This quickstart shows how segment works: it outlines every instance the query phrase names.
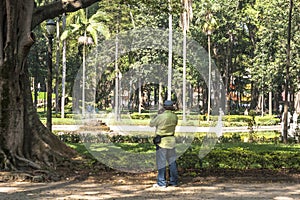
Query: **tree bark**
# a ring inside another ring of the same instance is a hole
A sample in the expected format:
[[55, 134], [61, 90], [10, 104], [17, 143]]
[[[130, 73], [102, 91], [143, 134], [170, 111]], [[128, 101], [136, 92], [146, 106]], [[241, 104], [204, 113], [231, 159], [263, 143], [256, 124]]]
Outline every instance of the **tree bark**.
[[34, 8], [34, 0], [7, 0], [5, 1], [0, 1], [0, 169], [10, 170], [15, 169], [34, 168], [55, 167], [55, 163], [63, 158], [69, 158], [75, 155], [75, 151], [68, 147], [46, 128], [40, 121], [33, 104], [26, 62], [26, 58], [35, 40], [34, 35], [31, 30], [46, 19], [53, 18], [64, 12], [71, 12], [90, 5], [97, 0], [84, 0], [80, 1], [72, 0], [67, 0], [57, 1], [44, 7]]

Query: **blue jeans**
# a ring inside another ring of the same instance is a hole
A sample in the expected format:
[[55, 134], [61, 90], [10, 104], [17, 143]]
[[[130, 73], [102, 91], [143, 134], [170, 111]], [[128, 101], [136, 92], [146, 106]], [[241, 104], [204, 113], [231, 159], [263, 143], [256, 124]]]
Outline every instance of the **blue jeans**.
[[157, 145], [156, 148], [156, 161], [158, 172], [157, 180], [157, 184], [160, 186], [167, 186], [166, 175], [166, 162], [168, 162], [169, 166], [169, 172], [170, 180], [168, 185], [177, 185], [178, 183], [178, 174], [176, 160], [176, 153], [175, 148], [171, 149], [162, 148]]

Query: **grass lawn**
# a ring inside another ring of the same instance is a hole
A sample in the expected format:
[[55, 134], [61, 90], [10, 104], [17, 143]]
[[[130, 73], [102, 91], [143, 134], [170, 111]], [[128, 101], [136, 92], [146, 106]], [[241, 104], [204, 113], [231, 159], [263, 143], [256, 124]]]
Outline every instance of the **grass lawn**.
[[[220, 169], [270, 169], [274, 170], [286, 168], [286, 169], [291, 168], [296, 170], [300, 170], [300, 144], [289, 145], [279, 144], [268, 144], [246, 143], [217, 143], [213, 149], [204, 157], [200, 159], [198, 156], [202, 148], [201, 144], [194, 144], [181, 149], [180, 156], [177, 161], [180, 168], [197, 170], [198, 169], [211, 169], [209, 168]], [[155, 146], [150, 143], [141, 144], [139, 143], [102, 143], [92, 144], [72, 143], [67, 144], [76, 150], [81, 154], [87, 155], [90, 159], [94, 160], [96, 159], [113, 168], [115, 166], [132, 167], [132, 163], [136, 163], [136, 166], [140, 165], [145, 167], [145, 169], [155, 166]]]

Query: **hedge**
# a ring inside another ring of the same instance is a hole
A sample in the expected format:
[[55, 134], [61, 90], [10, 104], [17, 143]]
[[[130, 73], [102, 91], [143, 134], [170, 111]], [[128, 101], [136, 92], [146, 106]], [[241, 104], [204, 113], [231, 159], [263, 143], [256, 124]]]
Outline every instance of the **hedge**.
[[179, 158], [178, 162], [180, 167], [186, 168], [199, 169], [207, 168], [220, 169], [224, 168], [229, 169], [258, 169], [256, 168], [265, 169], [280, 169], [284, 168], [289, 169], [295, 169], [300, 170], [300, 152], [284, 152], [280, 151], [274, 152], [259, 152], [259, 153], [245, 149], [241, 148], [233, 148], [225, 149], [215, 148], [201, 160], [198, 157], [197, 148], [193, 149], [193, 150], [186, 152]]
[[[246, 115], [226, 115], [222, 117], [222, 120], [225, 124], [225, 126], [229, 126], [231, 123], [231, 126], [243, 126], [247, 125], [252, 119], [252, 116]], [[280, 121], [281, 120], [274, 115], [272, 116], [262, 116], [264, 117], [259, 116], [255, 116], [255, 124], [258, 125], [275, 125], [279, 123]], [[137, 113], [133, 113], [130, 115], [132, 119], [140, 119], [144, 120], [145, 119], [149, 119], [155, 115], [156, 114], [150, 113], [140, 113], [142, 114]], [[194, 120], [199, 121], [199, 123], [203, 125], [206, 121], [208, 116], [204, 115], [187, 115], [186, 118], [188, 120]], [[210, 116], [210, 120], [213, 121], [218, 121], [218, 116]], [[182, 121], [182, 115], [177, 113], [178, 119]]]

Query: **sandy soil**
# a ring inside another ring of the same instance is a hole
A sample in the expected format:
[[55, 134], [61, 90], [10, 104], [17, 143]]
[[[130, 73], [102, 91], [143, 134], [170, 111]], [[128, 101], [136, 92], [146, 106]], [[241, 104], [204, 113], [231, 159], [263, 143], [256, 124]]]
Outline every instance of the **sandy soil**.
[[[33, 200], [54, 199], [58, 200], [69, 199], [83, 199], [96, 200], [101, 199], [112, 200], [116, 199], [129, 200], [143, 200], [148, 199], [152, 200], [163, 199], [169, 200], [180, 199], [190, 200], [209, 199], [223, 200], [232, 199], [240, 200], [241, 199], [264, 199], [285, 200], [300, 199], [300, 187], [299, 174], [274, 174], [264, 171], [246, 173], [226, 172], [211, 173], [203, 172], [193, 177], [183, 176], [179, 187], [170, 187], [163, 189], [151, 188], [155, 181], [156, 173], [136, 174], [129, 174], [114, 172], [103, 172], [95, 174], [81, 174], [70, 177], [64, 177], [65, 180], [45, 182], [46, 181], [39, 182], [15, 180], [13, 181], [4, 181], [0, 182], [0, 200]], [[38, 179], [33, 181], [39, 181]]]

